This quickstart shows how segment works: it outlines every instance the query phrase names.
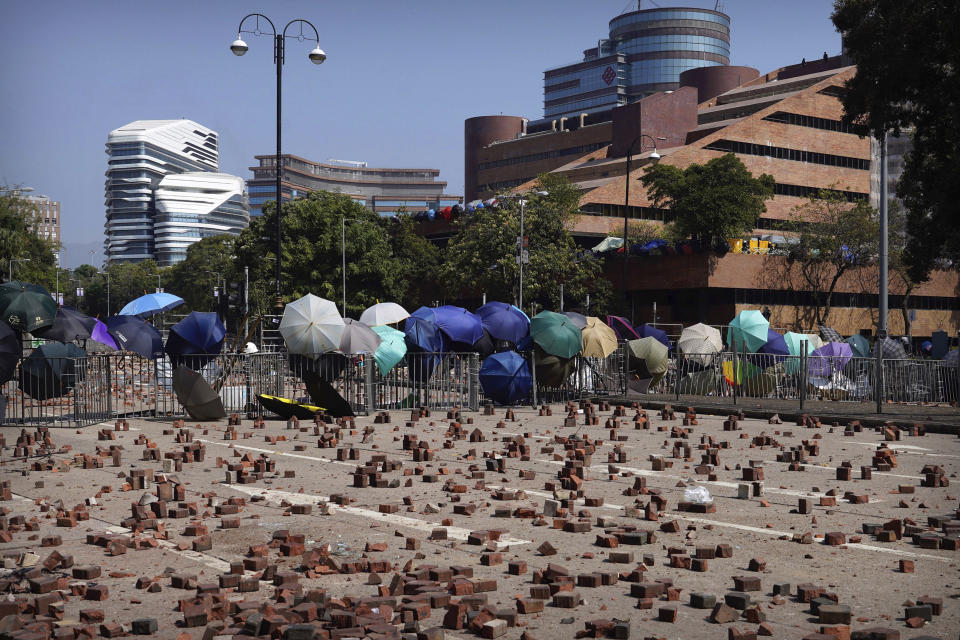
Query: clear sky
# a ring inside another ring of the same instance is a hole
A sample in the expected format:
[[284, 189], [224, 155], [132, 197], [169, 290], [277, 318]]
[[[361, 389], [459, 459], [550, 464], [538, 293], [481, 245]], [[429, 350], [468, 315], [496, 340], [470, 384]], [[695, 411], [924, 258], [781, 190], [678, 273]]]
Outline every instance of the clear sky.
[[[245, 37], [251, 51], [240, 59], [228, 51], [241, 17], [256, 10], [281, 23], [302, 17], [316, 24], [328, 61], [317, 67], [307, 60], [310, 43], [290, 42], [283, 74], [283, 151], [320, 161], [332, 158], [365, 161], [371, 166], [438, 168], [452, 194], [463, 193], [463, 119], [499, 113], [536, 118], [542, 117], [542, 72], [547, 68], [576, 61], [606, 33], [612, 17], [636, 8], [636, 0], [290, 0], [254, 3], [247, 0], [164, 0], [160, 2], [89, 0], [6, 0], [0, 48], [0, 127], [0, 184], [28, 186], [61, 202], [67, 266], [100, 261], [103, 236], [105, 144], [109, 131], [134, 120], [189, 118], [220, 132], [220, 170], [249, 179], [254, 155], [275, 152], [275, 79], [270, 38]], [[732, 64], [752, 66], [762, 71], [840, 51], [840, 39], [829, 19], [833, 0], [721, 0], [722, 9], [731, 16]], [[679, 6], [714, 7], [715, 0], [643, 0], [644, 8]]]

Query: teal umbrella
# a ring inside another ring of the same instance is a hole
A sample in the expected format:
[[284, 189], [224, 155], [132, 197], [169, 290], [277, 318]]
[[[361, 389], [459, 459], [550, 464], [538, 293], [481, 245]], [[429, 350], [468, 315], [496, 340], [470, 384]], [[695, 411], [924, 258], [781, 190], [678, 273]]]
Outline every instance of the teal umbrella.
[[743, 310], [730, 323], [727, 334], [727, 344], [735, 350], [743, 349], [742, 345], [746, 344], [747, 351], [756, 352], [768, 341], [768, 335], [769, 323], [759, 310]]
[[[791, 356], [801, 356], [803, 352], [803, 345], [805, 340], [806, 348], [806, 355], [810, 355], [816, 348], [812, 336], [788, 331], [783, 337]], [[789, 358], [785, 363], [785, 372], [788, 374], [795, 374], [800, 371], [799, 358]]]
[[387, 325], [378, 325], [370, 328], [382, 339], [374, 354], [374, 358], [380, 371], [381, 375], [385, 375], [404, 358], [407, 352], [407, 346], [405, 340], [405, 334]]
[[580, 329], [573, 320], [561, 314], [549, 311], [542, 311], [532, 318], [530, 322], [530, 334], [533, 342], [547, 353], [562, 358], [571, 358], [579, 353], [582, 349], [582, 334]]
[[844, 341], [850, 345], [854, 356], [863, 358], [871, 356], [871, 349], [869, 341], [864, 335], [856, 334], [849, 337]]

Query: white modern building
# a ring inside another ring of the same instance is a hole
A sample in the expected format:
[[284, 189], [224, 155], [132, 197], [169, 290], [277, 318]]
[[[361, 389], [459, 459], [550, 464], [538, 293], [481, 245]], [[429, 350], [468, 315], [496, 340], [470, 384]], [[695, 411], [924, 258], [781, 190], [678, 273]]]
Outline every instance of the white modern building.
[[[216, 173], [218, 169], [218, 137], [216, 132], [190, 120], [138, 120], [110, 132], [106, 146], [109, 158], [105, 189], [106, 218], [105, 227], [105, 258], [107, 262], [136, 262], [158, 258], [156, 237], [158, 218], [155, 193], [166, 176], [189, 173]], [[196, 199], [215, 202], [225, 183], [214, 178], [210, 193]], [[176, 244], [189, 244], [202, 238], [191, 229], [187, 238], [193, 238]], [[168, 226], [164, 239], [167, 247], [172, 249], [172, 237]], [[208, 211], [218, 208], [221, 204], [214, 204]], [[228, 195], [223, 202], [229, 201], [234, 195]]]
[[224, 173], [191, 172], [168, 175], [161, 180], [154, 191], [155, 213], [153, 223], [153, 230], [156, 259], [160, 266], [169, 266], [186, 259], [187, 247], [203, 238], [224, 234], [237, 235], [249, 225], [249, 211], [242, 178]]

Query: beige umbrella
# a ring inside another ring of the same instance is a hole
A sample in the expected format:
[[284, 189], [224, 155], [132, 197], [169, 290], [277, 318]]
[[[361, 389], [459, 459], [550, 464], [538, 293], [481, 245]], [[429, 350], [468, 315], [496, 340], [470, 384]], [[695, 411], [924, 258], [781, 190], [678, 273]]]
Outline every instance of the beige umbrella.
[[618, 346], [618, 341], [616, 333], [598, 317], [587, 317], [586, 325], [582, 330], [583, 347], [582, 356], [605, 358], [615, 352]]

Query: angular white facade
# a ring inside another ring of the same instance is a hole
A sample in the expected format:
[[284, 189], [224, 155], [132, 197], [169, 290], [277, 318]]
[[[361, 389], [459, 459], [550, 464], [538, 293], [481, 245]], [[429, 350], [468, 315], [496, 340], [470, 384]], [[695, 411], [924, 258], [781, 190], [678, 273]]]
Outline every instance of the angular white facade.
[[160, 266], [169, 266], [186, 259], [187, 247], [203, 238], [224, 234], [237, 235], [249, 225], [249, 211], [242, 178], [224, 173], [191, 172], [168, 175], [161, 180], [154, 190], [154, 206], [153, 232], [156, 259]]

